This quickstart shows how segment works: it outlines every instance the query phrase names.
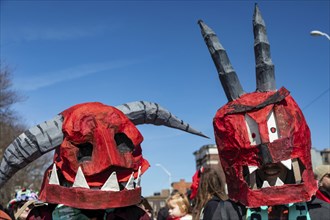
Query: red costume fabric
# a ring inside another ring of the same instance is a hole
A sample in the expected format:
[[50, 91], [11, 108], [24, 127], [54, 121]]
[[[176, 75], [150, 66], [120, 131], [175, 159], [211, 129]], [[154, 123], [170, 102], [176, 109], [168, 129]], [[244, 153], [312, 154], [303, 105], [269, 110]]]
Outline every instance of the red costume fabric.
[[323, 192], [318, 189], [316, 192], [316, 195], [315, 195], [317, 198], [322, 200], [328, 203], [330, 203], [330, 198], [326, 196]]
[[[64, 135], [64, 139], [61, 145], [55, 150], [54, 161], [61, 184], [49, 184], [52, 168], [50, 167], [46, 172], [39, 198], [41, 200], [56, 204], [62, 204], [73, 207], [87, 209], [103, 209], [127, 206], [139, 203], [141, 192], [139, 187], [129, 190], [125, 189], [118, 191], [100, 190], [112, 173], [116, 172], [118, 183], [127, 182], [132, 174], [134, 178], [138, 178], [138, 171], [141, 166], [141, 175], [149, 168], [149, 163], [142, 156], [141, 144], [143, 137], [135, 126], [122, 112], [115, 108], [101, 103], [93, 102], [95, 103], [85, 103], [76, 105], [60, 113], [64, 118], [62, 128]], [[78, 187], [65, 187], [74, 183], [78, 168], [80, 167], [89, 187], [95, 187], [93, 189]]]
[[[249, 207], [258, 207], [264, 205], [269, 206], [310, 200], [311, 196], [315, 193], [317, 186], [312, 169], [310, 151], [311, 147], [310, 132], [301, 110], [285, 88], [282, 88], [276, 92], [257, 92], [246, 94], [236, 100], [230, 102], [218, 110], [213, 122], [219, 153], [228, 185], [229, 197], [235, 201], [239, 201], [243, 204]], [[249, 166], [261, 167], [268, 163], [278, 163], [289, 160], [293, 160], [297, 161], [295, 165], [297, 169], [293, 168], [289, 171], [292, 175], [301, 176], [302, 180], [298, 180], [278, 186], [261, 187], [262, 183], [253, 188], [251, 180], [251, 175], [257, 175], [253, 178], [259, 179], [257, 173], [248, 173]], [[275, 117], [275, 126], [270, 126], [269, 119], [271, 114]], [[272, 132], [277, 132], [279, 138], [270, 140]], [[252, 122], [247, 122], [247, 117], [251, 118]]]
[[191, 193], [189, 198], [191, 199], [191, 200], [195, 198], [197, 194], [199, 183], [201, 172], [202, 174], [204, 169], [202, 166], [200, 169], [196, 171], [192, 178], [192, 184], [190, 188], [191, 188]]

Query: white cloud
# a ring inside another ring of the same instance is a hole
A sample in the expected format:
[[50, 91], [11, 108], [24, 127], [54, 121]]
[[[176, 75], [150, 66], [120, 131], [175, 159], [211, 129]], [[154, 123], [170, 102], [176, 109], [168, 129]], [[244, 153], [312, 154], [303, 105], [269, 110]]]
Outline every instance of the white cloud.
[[26, 77], [16, 78], [14, 84], [18, 88], [21, 90], [30, 91], [40, 89], [40, 88], [50, 86], [54, 84], [66, 81], [75, 79], [92, 74], [113, 69], [125, 67], [139, 62], [135, 60], [131, 60], [129, 61], [118, 61], [98, 63], [93, 63], [77, 66], [70, 68], [57, 71], [40, 74], [26, 74], [25, 73]]

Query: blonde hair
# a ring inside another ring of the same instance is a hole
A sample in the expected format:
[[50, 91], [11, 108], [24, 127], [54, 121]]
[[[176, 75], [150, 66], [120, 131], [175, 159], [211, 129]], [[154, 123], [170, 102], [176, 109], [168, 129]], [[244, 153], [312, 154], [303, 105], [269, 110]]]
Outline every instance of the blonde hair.
[[188, 198], [183, 194], [178, 192], [174, 194], [167, 199], [167, 203], [168, 207], [171, 207], [170, 202], [173, 202], [178, 205], [179, 208], [182, 213], [189, 213], [190, 205]]

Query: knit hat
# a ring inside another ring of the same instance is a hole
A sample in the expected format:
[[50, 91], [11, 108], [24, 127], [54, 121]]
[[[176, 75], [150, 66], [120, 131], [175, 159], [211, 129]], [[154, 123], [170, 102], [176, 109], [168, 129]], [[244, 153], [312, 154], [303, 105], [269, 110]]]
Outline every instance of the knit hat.
[[314, 173], [315, 177], [319, 182], [324, 176], [325, 175], [329, 173], [330, 173], [330, 165], [321, 165], [317, 166], [314, 170]]
[[38, 200], [38, 196], [37, 193], [29, 189], [24, 188], [19, 190], [15, 193], [15, 198], [10, 201], [7, 206], [8, 206], [9, 209], [11, 209], [16, 205], [21, 202], [24, 204], [26, 201], [30, 201], [31, 200], [36, 201]]

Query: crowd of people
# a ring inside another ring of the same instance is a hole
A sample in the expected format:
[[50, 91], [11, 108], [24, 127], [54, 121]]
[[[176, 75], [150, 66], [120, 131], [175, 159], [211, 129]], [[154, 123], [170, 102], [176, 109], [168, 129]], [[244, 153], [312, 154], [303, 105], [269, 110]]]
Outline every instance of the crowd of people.
[[[160, 220], [214, 220], [237, 219], [245, 219], [247, 208], [240, 204], [229, 199], [226, 190], [226, 183], [218, 167], [215, 166], [198, 169], [193, 177], [193, 183], [191, 187], [191, 193], [180, 193], [177, 189], [173, 191], [166, 201], [166, 205], [159, 210], [158, 213], [154, 213], [152, 208], [146, 198], [141, 197], [141, 201], [133, 207], [121, 208], [116, 210], [108, 210], [108, 212], [113, 211], [113, 216], [106, 219], [130, 219], [151, 220], [155, 219]], [[8, 220], [19, 219], [17, 220], [52, 219], [75, 219], [77, 220], [104, 219], [104, 212], [100, 210], [82, 210], [62, 205], [52, 206], [39, 200], [36, 192], [30, 189], [24, 188], [17, 191], [13, 199], [8, 202], [7, 207], [1, 207], [0, 219]], [[327, 219], [330, 213], [330, 165], [320, 165], [315, 167], [314, 172], [318, 185], [318, 189], [313, 197], [307, 204], [308, 208], [311, 212], [310, 214], [317, 219]], [[278, 214], [286, 211], [278, 207], [274, 206], [272, 210], [268, 210], [269, 213], [273, 212], [274, 216], [268, 219], [287, 219]]]
[[[247, 208], [239, 202], [235, 202], [229, 198], [226, 192], [226, 182], [221, 174], [221, 171], [217, 166], [198, 169], [193, 177], [193, 182], [191, 186], [192, 193], [188, 196], [175, 191], [173, 193], [168, 199], [165, 207], [159, 210], [157, 217], [157, 220], [167, 220], [174, 219], [178, 220], [182, 219], [207, 220], [222, 220], [231, 219], [235, 220], [246, 219]], [[330, 209], [330, 165], [318, 165], [314, 170], [315, 178], [318, 183], [318, 189], [316, 193], [307, 204], [310, 211], [311, 219], [329, 219]], [[289, 210], [279, 206], [274, 206], [266, 210], [270, 214], [268, 219], [292, 219], [287, 216]], [[181, 196], [188, 201], [189, 199], [189, 207], [187, 208], [187, 203], [175, 205], [173, 199]], [[174, 212], [170, 210], [175, 208], [179, 208], [184, 211], [178, 212]], [[253, 217], [247, 219], [254, 219]]]

